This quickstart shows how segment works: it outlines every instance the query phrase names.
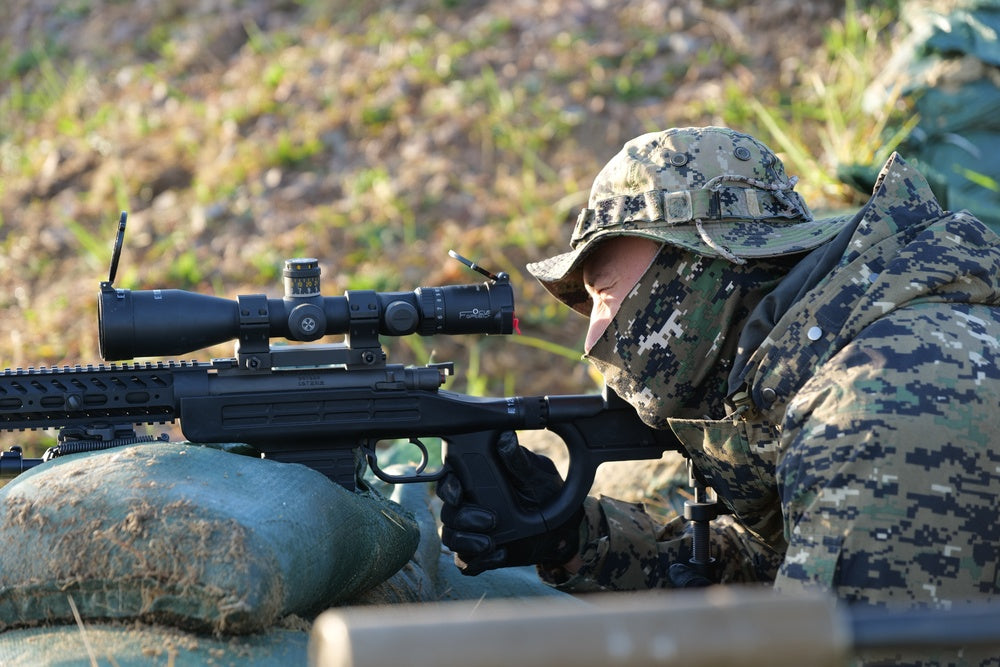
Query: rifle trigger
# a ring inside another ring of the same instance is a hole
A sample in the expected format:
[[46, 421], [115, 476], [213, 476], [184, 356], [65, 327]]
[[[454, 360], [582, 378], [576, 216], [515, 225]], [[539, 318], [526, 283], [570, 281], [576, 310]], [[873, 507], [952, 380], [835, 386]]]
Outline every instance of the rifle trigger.
[[415, 472], [416, 475], [420, 475], [426, 467], [428, 462], [429, 454], [424, 444], [417, 438], [411, 437], [409, 440], [410, 443], [418, 448], [421, 453], [421, 459]]

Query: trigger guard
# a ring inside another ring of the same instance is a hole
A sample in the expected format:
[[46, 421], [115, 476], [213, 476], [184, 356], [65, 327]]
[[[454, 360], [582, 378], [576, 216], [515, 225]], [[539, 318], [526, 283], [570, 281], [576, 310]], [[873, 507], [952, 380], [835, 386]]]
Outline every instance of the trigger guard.
[[363, 450], [370, 469], [375, 476], [382, 481], [391, 484], [403, 483], [434, 482], [439, 481], [445, 474], [444, 466], [439, 470], [425, 474], [424, 471], [429, 461], [429, 454], [424, 444], [418, 438], [410, 438], [408, 442], [417, 447], [421, 454], [421, 458], [414, 472], [408, 475], [394, 475], [386, 472], [379, 466], [376, 453], [373, 445], [366, 446]]

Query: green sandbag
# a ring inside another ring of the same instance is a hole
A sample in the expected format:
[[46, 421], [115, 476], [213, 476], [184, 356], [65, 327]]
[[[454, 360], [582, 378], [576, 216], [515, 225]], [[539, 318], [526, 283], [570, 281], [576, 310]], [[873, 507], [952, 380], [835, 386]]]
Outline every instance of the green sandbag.
[[48, 667], [97, 664], [124, 667], [154, 667], [158, 665], [178, 667], [209, 665], [243, 667], [284, 667], [288, 665], [306, 665], [307, 659], [308, 633], [304, 630], [277, 629], [261, 634], [222, 638], [199, 635], [164, 626], [85, 624], [82, 629], [76, 625], [14, 630], [0, 634], [0, 665], [7, 667], [36, 667], [43, 664]]
[[[891, 101], [887, 91], [898, 92], [911, 107], [909, 114], [918, 121], [895, 149], [927, 178], [939, 202], [948, 210], [967, 209], [996, 231], [1000, 231], [1000, 138], [1000, 85], [997, 75], [1000, 64], [1000, 41], [995, 37], [1000, 29], [1000, 0], [931, 0], [902, 3], [901, 14], [909, 34], [897, 47], [881, 78], [868, 94], [877, 107]], [[883, 163], [872, 164], [843, 164], [836, 169], [838, 178], [866, 195], [870, 194]], [[901, 128], [897, 124], [886, 128], [886, 138], [895, 137]]]
[[287, 614], [307, 615], [355, 596], [388, 578], [411, 558], [420, 536], [415, 523], [399, 506], [378, 495], [351, 493], [305, 466], [242, 456], [186, 443], [138, 445], [60, 458], [31, 470], [0, 490], [0, 591], [0, 629], [49, 622], [73, 622], [71, 598], [83, 619], [143, 619], [205, 632], [248, 633], [267, 628]]

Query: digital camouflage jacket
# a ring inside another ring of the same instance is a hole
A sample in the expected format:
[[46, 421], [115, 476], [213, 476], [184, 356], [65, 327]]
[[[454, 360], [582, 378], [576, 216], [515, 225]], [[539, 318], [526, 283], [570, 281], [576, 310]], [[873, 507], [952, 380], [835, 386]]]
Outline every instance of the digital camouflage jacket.
[[[859, 213], [853, 235], [832, 272], [788, 308], [747, 363], [744, 390], [731, 396], [732, 413], [720, 420], [670, 420], [670, 426], [732, 514], [713, 523], [713, 546], [722, 582], [765, 582], [784, 592], [810, 586], [833, 590], [843, 599], [939, 606], [997, 591], [1000, 554], [1000, 408], [1000, 238], [968, 212], [944, 212], [920, 174], [895, 154], [883, 168], [870, 201]], [[581, 552], [585, 567], [569, 578], [542, 571], [542, 576], [570, 591], [627, 590], [669, 586], [667, 566], [690, 557], [684, 519], [678, 518], [660, 526], [639, 505], [593, 496], [586, 501]]]

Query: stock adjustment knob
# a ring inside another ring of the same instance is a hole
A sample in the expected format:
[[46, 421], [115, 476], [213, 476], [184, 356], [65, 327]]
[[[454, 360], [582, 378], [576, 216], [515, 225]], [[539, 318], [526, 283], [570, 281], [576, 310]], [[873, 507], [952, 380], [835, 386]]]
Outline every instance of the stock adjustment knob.
[[311, 341], [319, 339], [325, 334], [326, 324], [326, 318], [322, 309], [313, 304], [301, 304], [292, 309], [288, 319], [288, 326], [292, 338], [301, 341]]

